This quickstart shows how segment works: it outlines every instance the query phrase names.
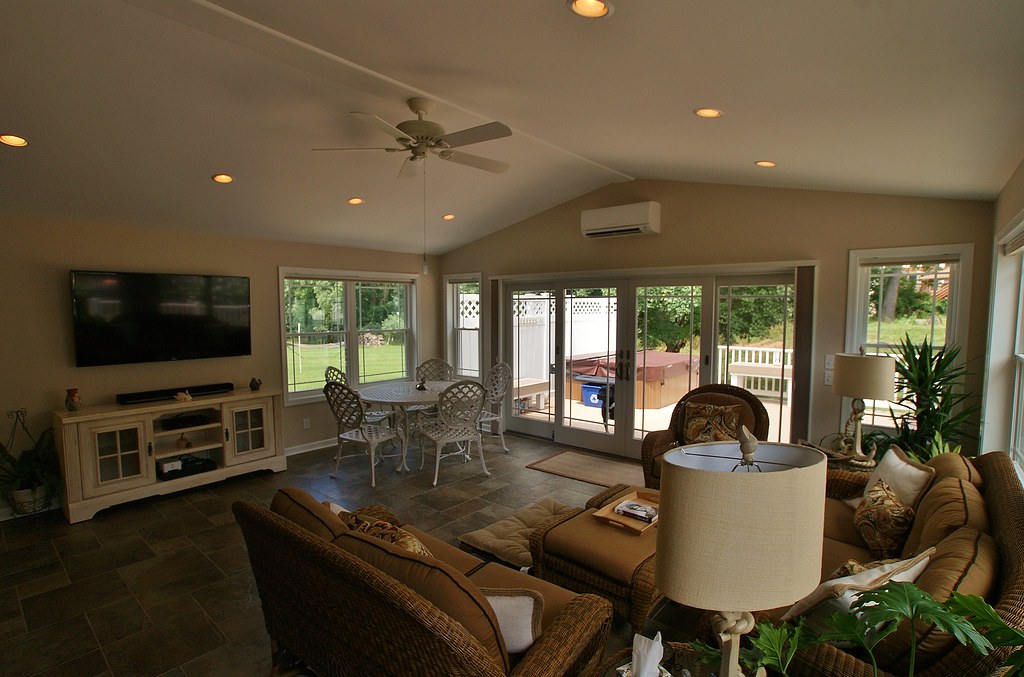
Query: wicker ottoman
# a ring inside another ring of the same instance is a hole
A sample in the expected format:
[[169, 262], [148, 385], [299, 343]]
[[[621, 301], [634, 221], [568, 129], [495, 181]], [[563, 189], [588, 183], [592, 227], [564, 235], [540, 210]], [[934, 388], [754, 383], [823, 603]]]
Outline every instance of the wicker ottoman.
[[597, 594], [611, 601], [616, 612], [627, 619], [635, 632], [641, 632], [652, 609], [663, 597], [654, 582], [654, 570], [657, 528], [640, 533], [610, 525], [592, 516], [596, 510], [624, 495], [643, 488], [617, 485], [592, 497], [584, 508], [578, 508], [547, 521], [532, 532], [530, 542], [533, 565], [532, 573], [540, 578], [577, 592]]

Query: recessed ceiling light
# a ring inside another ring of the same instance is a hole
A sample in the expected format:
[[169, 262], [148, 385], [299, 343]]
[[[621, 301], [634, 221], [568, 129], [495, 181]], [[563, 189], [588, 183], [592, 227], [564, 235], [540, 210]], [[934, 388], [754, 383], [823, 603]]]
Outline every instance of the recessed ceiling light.
[[603, 18], [609, 16], [613, 13], [614, 9], [610, 2], [606, 0], [566, 0], [566, 4], [569, 10], [578, 15], [587, 18]]
[[347, 200], [348, 204], [353, 205], [360, 205], [364, 203], [364, 199], [360, 197], [354, 196]]
[[218, 183], [227, 184], [233, 182], [234, 178], [230, 175], [221, 173], [211, 176], [212, 180]]
[[23, 147], [28, 145], [28, 141], [22, 137], [10, 134], [2, 134], [0, 137], [0, 143], [14, 147]]
[[455, 215], [451, 213], [447, 213], [442, 216], [443, 221], [451, 221], [455, 219]]
[[706, 107], [694, 109], [693, 113], [699, 117], [711, 119], [722, 117], [722, 111], [718, 109]]
[[777, 167], [777, 163], [773, 161], [767, 160], [759, 160], [754, 163], [756, 166], [764, 168], [772, 168]]

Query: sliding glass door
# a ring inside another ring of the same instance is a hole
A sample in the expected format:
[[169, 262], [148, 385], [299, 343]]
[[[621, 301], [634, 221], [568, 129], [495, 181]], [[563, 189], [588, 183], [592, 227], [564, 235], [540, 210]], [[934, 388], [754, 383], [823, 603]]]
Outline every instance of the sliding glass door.
[[681, 397], [702, 383], [729, 383], [752, 390], [765, 404], [772, 419], [771, 439], [788, 441], [793, 382], [794, 275], [790, 274], [754, 277], [720, 276], [697, 277], [619, 278], [506, 284], [503, 299], [504, 352], [513, 370], [511, 406], [507, 413], [509, 429], [575, 446], [638, 458], [643, 437], [650, 431], [668, 429], [673, 410]]

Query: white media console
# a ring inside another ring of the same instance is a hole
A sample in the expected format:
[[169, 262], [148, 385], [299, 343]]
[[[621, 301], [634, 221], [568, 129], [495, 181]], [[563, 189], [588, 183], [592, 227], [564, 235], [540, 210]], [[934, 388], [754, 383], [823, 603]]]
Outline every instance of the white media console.
[[72, 412], [60, 410], [53, 413], [54, 429], [64, 482], [64, 514], [71, 523], [90, 519], [101, 509], [136, 499], [188, 489], [257, 470], [267, 469], [281, 471], [286, 469], [281, 421], [282, 396], [279, 390], [245, 391], [196, 397], [186, 402], [165, 401], [140, 404], [91, 406]]

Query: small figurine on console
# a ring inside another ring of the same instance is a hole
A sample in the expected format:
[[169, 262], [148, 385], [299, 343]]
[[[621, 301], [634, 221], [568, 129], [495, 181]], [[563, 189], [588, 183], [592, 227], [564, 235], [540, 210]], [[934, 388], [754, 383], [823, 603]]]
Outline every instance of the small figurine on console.
[[192, 400], [192, 396], [187, 391], [183, 391], [175, 393], [174, 398], [176, 401], [183, 402], [187, 402]]
[[254, 392], [259, 390], [262, 384], [262, 380], [253, 376], [249, 383], [250, 390]]

